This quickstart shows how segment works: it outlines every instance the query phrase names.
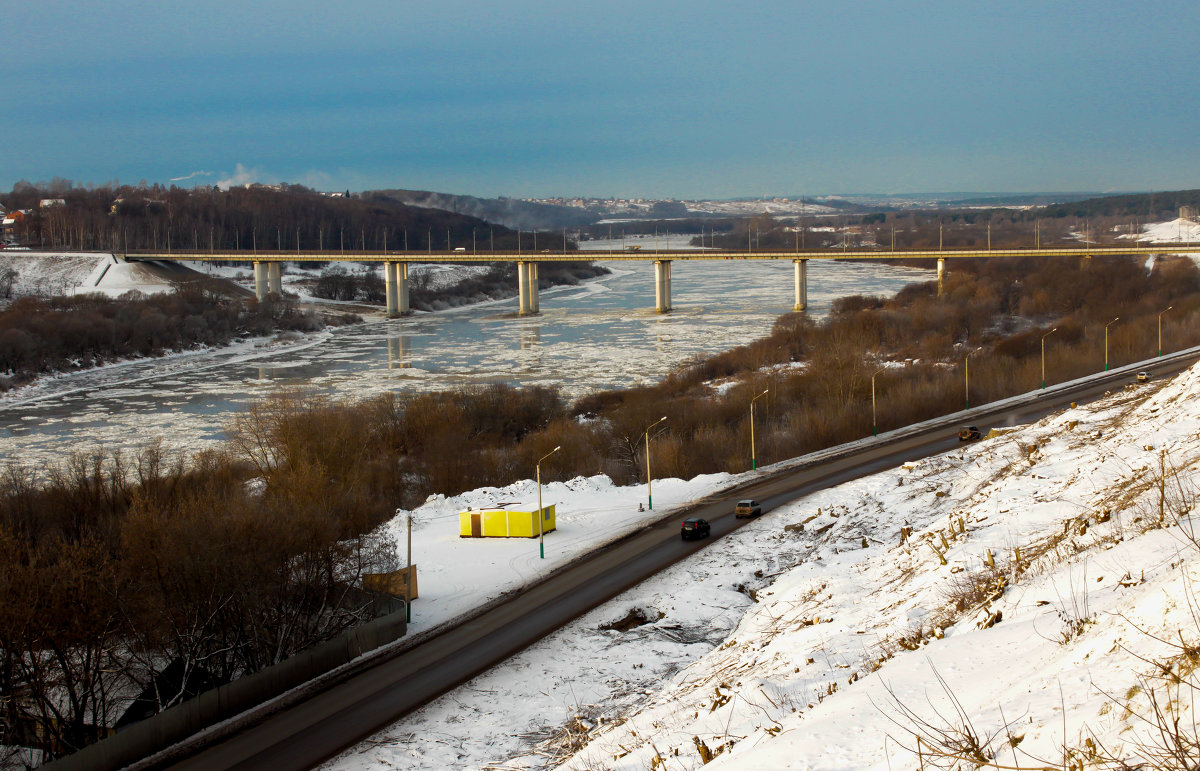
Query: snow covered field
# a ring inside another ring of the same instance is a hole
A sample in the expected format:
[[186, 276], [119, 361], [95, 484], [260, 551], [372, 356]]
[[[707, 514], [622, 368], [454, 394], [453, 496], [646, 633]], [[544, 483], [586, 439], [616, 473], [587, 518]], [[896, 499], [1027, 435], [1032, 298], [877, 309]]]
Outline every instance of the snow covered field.
[[[445, 696], [323, 767], [343, 771], [366, 769], [695, 769], [710, 755], [713, 769], [919, 769], [912, 731], [923, 735], [927, 761], [939, 738], [970, 727], [1002, 767], [1065, 767], [1064, 750], [1135, 758], [1138, 744], [1153, 741], [1149, 695], [1159, 685], [1155, 664], [1195, 649], [1200, 630], [1191, 599], [1198, 566], [1190, 513], [1200, 491], [1194, 483], [1200, 448], [1200, 367], [1174, 379], [1120, 391], [1093, 405], [1065, 410], [1026, 428], [1005, 429], [959, 450], [827, 490], [773, 511]], [[636, 527], [635, 505], [645, 488], [614, 489], [595, 478], [545, 486], [542, 498], [558, 504], [560, 531], [546, 537], [547, 565], [540, 565], [535, 541], [458, 539], [454, 514], [466, 505], [533, 500], [533, 483], [435, 500], [414, 512], [414, 551], [423, 596], [414, 603], [414, 629], [427, 628], [481, 599], [555, 565], [600, 530]], [[655, 482], [659, 511], [738, 480], [731, 476]], [[1189, 692], [1174, 705], [1191, 726]], [[392, 525], [403, 544], [403, 512]], [[1190, 683], [1192, 663], [1175, 668]]]

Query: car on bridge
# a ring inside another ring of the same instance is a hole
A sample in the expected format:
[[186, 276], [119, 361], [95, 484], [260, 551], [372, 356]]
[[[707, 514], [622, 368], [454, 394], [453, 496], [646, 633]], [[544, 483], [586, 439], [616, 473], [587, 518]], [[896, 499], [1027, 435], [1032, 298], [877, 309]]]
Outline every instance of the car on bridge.
[[1147, 371], [1139, 371], [1136, 375], [1136, 382], [1140, 384], [1149, 382], [1151, 378], [1151, 374]]
[[982, 439], [982, 433], [979, 428], [972, 426], [963, 426], [958, 432], [957, 436], [959, 441], [974, 441]]
[[681, 536], [682, 540], [688, 540], [709, 537], [711, 528], [707, 520], [700, 518], [690, 518], [684, 520], [681, 525]]
[[761, 506], [757, 501], [749, 499], [738, 501], [735, 507], [735, 518], [747, 518], [760, 516], [762, 512]]

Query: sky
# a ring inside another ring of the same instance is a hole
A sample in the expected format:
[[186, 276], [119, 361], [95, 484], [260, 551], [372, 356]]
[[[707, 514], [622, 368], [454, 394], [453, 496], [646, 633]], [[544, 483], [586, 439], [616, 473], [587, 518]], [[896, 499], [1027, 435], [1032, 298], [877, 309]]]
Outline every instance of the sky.
[[487, 196], [688, 198], [947, 191], [1121, 191], [1195, 188], [1200, 164], [1200, 72], [1193, 3], [1173, 0], [1152, 3], [936, 0], [924, 2], [627, 2], [417, 0], [128, 2], [0, 1], [0, 141], [0, 188], [59, 177], [86, 183], [228, 184], [285, 181], [327, 190], [405, 188]]

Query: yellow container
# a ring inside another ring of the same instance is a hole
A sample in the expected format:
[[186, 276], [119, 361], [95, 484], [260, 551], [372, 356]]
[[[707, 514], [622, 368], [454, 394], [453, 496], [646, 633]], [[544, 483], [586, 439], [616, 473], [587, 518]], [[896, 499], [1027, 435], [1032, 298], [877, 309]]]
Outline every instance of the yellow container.
[[500, 509], [485, 509], [460, 512], [460, 537], [535, 537], [555, 530], [555, 505], [542, 508], [542, 524], [539, 532], [538, 511], [516, 511]]

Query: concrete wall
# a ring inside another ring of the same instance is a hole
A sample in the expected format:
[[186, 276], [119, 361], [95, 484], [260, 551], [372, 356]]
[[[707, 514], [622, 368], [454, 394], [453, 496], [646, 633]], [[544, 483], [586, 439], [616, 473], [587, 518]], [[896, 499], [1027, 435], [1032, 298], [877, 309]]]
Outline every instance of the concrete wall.
[[242, 713], [349, 662], [363, 653], [395, 640], [406, 633], [405, 609], [401, 600], [394, 600], [399, 609], [261, 671], [212, 690], [133, 725], [106, 739], [43, 767], [55, 771], [114, 771], [163, 750], [204, 729]]

